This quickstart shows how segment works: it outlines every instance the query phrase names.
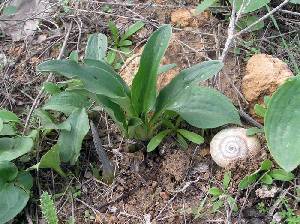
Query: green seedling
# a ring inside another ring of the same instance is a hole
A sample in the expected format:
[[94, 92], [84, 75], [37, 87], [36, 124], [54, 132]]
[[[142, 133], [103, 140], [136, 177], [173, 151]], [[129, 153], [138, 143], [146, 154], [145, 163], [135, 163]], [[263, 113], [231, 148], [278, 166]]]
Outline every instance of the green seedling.
[[261, 164], [260, 168], [253, 173], [249, 175], [244, 177], [240, 182], [239, 185], [239, 190], [243, 190], [249, 187], [253, 184], [257, 182], [262, 184], [269, 185], [273, 184], [273, 181], [281, 181], [285, 182], [286, 181], [290, 181], [294, 179], [294, 175], [293, 174], [282, 169], [274, 169], [272, 168], [273, 164], [271, 160], [266, 160], [261, 163]]
[[122, 60], [118, 55], [117, 53], [119, 52], [128, 57], [131, 50], [130, 48], [133, 44], [133, 43], [130, 39], [133, 35], [143, 28], [145, 24], [141, 21], [138, 21], [133, 24], [122, 34], [119, 31], [115, 23], [111, 21], [108, 24], [108, 26], [112, 36], [112, 40], [113, 48], [112, 50], [108, 51], [106, 59], [108, 63], [118, 70], [122, 65]]
[[211, 187], [208, 192], [212, 197], [213, 204], [212, 211], [214, 213], [218, 211], [226, 205], [228, 205], [231, 210], [235, 212], [238, 210], [237, 204], [235, 199], [228, 193], [228, 189], [230, 185], [231, 179], [231, 172], [229, 171], [224, 174], [223, 180], [222, 187]]

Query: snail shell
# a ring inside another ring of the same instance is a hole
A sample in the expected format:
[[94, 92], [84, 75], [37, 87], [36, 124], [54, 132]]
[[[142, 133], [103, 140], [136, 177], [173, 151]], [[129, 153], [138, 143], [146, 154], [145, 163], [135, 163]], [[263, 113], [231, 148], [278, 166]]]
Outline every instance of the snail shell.
[[242, 159], [245, 159], [258, 153], [261, 148], [260, 142], [257, 137], [253, 136], [246, 136], [246, 129], [242, 128], [229, 128], [221, 131], [214, 136], [210, 144], [210, 153], [213, 159], [218, 165], [222, 167], [227, 168], [235, 162]]

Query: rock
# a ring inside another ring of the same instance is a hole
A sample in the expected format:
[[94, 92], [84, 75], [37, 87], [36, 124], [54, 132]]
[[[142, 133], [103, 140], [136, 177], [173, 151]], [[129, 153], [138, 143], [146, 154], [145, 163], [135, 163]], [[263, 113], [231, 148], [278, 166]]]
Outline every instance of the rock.
[[195, 15], [195, 10], [193, 9], [177, 9], [171, 13], [171, 23], [179, 27], [195, 27], [193, 28], [199, 27], [207, 23], [210, 18], [210, 13], [208, 12], [204, 12], [197, 15]]
[[293, 74], [288, 67], [287, 64], [280, 60], [269, 55], [263, 54], [256, 54], [250, 58], [247, 64], [246, 69], [246, 74], [243, 78], [242, 83], [242, 90], [244, 95], [246, 99], [249, 103], [250, 108], [250, 112], [253, 116], [253, 108], [256, 103], [263, 104], [263, 97], [273, 94], [280, 85], [283, 84], [286, 79], [293, 76]]

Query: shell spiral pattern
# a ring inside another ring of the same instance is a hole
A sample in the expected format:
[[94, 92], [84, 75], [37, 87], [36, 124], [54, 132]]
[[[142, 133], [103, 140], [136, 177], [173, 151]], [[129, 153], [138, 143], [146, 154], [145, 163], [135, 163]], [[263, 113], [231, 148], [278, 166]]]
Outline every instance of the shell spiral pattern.
[[239, 159], [244, 159], [252, 155], [255, 155], [260, 149], [260, 145], [259, 140], [255, 137], [250, 137], [246, 135], [246, 129], [242, 128], [229, 128], [221, 131], [215, 135], [210, 144], [210, 151], [212, 158], [219, 166], [223, 167], [227, 167]]

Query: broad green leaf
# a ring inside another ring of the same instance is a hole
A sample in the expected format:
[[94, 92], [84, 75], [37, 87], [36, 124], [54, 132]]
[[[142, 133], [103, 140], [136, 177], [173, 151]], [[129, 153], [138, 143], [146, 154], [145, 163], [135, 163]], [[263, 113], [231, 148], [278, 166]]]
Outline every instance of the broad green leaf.
[[12, 162], [6, 161], [0, 161], [0, 177], [1, 181], [6, 182], [10, 182], [14, 180], [17, 176], [18, 174], [18, 170], [16, 166]]
[[121, 39], [120, 42], [120, 43], [127, 39], [137, 32], [143, 27], [144, 27], [145, 24], [141, 21], [138, 21], [136, 22], [128, 28], [124, 34], [123, 34]]
[[14, 113], [4, 109], [0, 109], [0, 118], [2, 119], [3, 123], [10, 122], [12, 122], [19, 123], [19, 119]]
[[269, 96], [264, 96], [264, 103], [266, 106], [267, 107], [268, 107], [271, 97]]
[[126, 133], [127, 128], [126, 119], [124, 112], [120, 106], [112, 101], [111, 99], [105, 96], [101, 95], [96, 95], [95, 98], [98, 103], [102, 106], [109, 115], [118, 125], [122, 132]]
[[270, 170], [269, 174], [274, 180], [285, 181], [290, 181], [294, 179], [295, 178], [294, 174], [290, 172], [286, 172], [285, 170], [281, 169], [275, 169], [271, 171]]
[[132, 46], [131, 45], [133, 44], [132, 41], [128, 40], [122, 40], [124, 41], [120, 41], [120, 47]]
[[106, 35], [105, 35], [101, 33], [97, 33], [89, 35], [87, 45], [85, 51], [85, 59], [89, 59], [101, 61], [105, 58], [108, 45]]
[[2, 119], [0, 117], [0, 133], [1, 133], [4, 126], [4, 123]]
[[13, 127], [13, 125], [9, 123], [4, 123], [3, 126], [2, 130], [0, 132], [0, 136], [12, 136], [16, 135], [15, 127]]
[[118, 98], [126, 96], [125, 91], [121, 83], [116, 78], [106, 71], [93, 66], [81, 65], [75, 62], [68, 60], [49, 60], [51, 61], [46, 61], [39, 65], [38, 64], [37, 70], [40, 72], [51, 72], [59, 74], [64, 76], [68, 78], [73, 78], [75, 77], [79, 79], [83, 82], [86, 89], [92, 93], [105, 95], [114, 98]]
[[255, 113], [259, 116], [263, 118], [264, 117], [267, 110], [266, 108], [261, 105], [257, 104], [255, 104], [254, 109]]
[[113, 64], [116, 58], [116, 51], [111, 50], [109, 51], [108, 51], [106, 59], [107, 63], [111, 65]]
[[[237, 12], [241, 7], [244, 1], [243, 13], [249, 13], [257, 10], [263, 7], [269, 3], [270, 3], [271, 0], [235, 0], [235, 4]], [[234, 0], [229, 0], [232, 5], [233, 1]]]
[[267, 112], [264, 119], [265, 129], [265, 134], [269, 150], [274, 159], [281, 167], [287, 171], [291, 171], [295, 169], [300, 163], [300, 139], [299, 135], [300, 125], [300, 77], [295, 77], [285, 82], [273, 95], [269, 103]]
[[77, 51], [72, 51], [69, 56], [69, 59], [73, 61], [78, 63], [79, 59], [79, 56]]
[[[246, 15], [248, 16], [243, 17], [239, 20], [237, 24], [238, 30], [242, 30], [246, 28], [258, 20], [259, 20], [259, 17], [252, 15]], [[260, 21], [249, 30], [246, 32], [251, 32], [263, 29], [264, 27], [264, 21]]]
[[68, 115], [69, 114], [71, 114], [74, 110], [88, 107], [91, 105], [87, 97], [77, 93], [65, 91], [53, 96], [44, 104], [43, 109], [45, 110], [49, 110], [58, 111]]
[[[125, 47], [120, 47], [120, 51], [127, 56], [129, 56], [129, 55], [131, 52], [131, 48], [129, 47], [123, 46]], [[118, 63], [115, 64], [121, 64], [122, 66], [122, 62], [123, 62], [121, 58], [120, 60], [119, 58]], [[115, 66], [114, 67], [116, 70]]]
[[203, 62], [195, 65], [190, 68], [186, 69], [182, 71], [173, 79], [171, 81], [168, 85], [161, 90], [157, 98], [156, 107], [156, 114], [158, 114], [170, 105], [174, 103], [180, 95], [181, 95], [185, 88], [193, 84], [197, 84], [202, 81], [204, 81], [212, 77], [218, 73], [223, 67], [223, 63], [221, 61], [217, 61], [211, 60], [212, 61]]
[[194, 86], [191, 86], [183, 91], [181, 96], [179, 96], [173, 104], [168, 106], [166, 110], [171, 110], [176, 112], [185, 120], [190, 124], [196, 127], [201, 128], [213, 128], [221, 126], [227, 124], [240, 124], [239, 114], [234, 106], [227, 97], [223, 95], [219, 92], [211, 88]]
[[48, 93], [52, 95], [60, 93], [61, 91], [60, 87], [56, 84], [51, 82], [47, 82], [43, 83], [43, 89]]
[[228, 195], [227, 198], [227, 202], [232, 210], [235, 212], [239, 211], [238, 210], [237, 202], [236, 201], [232, 196]]
[[186, 150], [188, 148], [188, 144], [184, 138], [181, 134], [177, 133], [176, 135], [177, 139], [176, 137], [177, 142], [181, 148], [181, 149]]
[[147, 146], [147, 152], [152, 152], [155, 148], [156, 150], [157, 146], [162, 142], [162, 140], [172, 131], [168, 129], [160, 132], [155, 136], [151, 139]]
[[248, 128], [246, 132], [246, 135], [249, 136], [253, 136], [259, 133], [264, 133], [264, 129], [255, 127], [251, 127], [253, 128]]
[[8, 16], [12, 16], [10, 15], [16, 14], [17, 10], [17, 7], [15, 6], [11, 6], [13, 5], [4, 7], [2, 11], [3, 15]]
[[290, 3], [296, 4], [300, 4], [300, 0], [290, 0]]
[[152, 34], [145, 46], [140, 60], [140, 64], [139, 69], [133, 80], [132, 85], [132, 95], [131, 95], [133, 107], [137, 114], [146, 113], [150, 111], [154, 105], [156, 96], [156, 85], [159, 65], [162, 58], [168, 46], [171, 37], [172, 31], [170, 25], [164, 25]]
[[14, 218], [17, 214], [21, 212], [26, 205], [29, 199], [29, 195], [26, 191], [19, 187], [15, 186], [12, 184], [6, 184], [1, 188], [0, 189], [0, 199], [1, 197], [0, 204], [0, 223], [5, 223], [9, 221]]
[[271, 185], [273, 182], [273, 178], [268, 174], [266, 174], [261, 178], [260, 182], [264, 184]]
[[208, 192], [209, 194], [215, 197], [217, 197], [223, 194], [223, 191], [220, 189], [216, 187], [211, 187]]
[[69, 122], [64, 122], [59, 124], [55, 124], [52, 119], [51, 115], [48, 112], [41, 109], [37, 109], [36, 111], [35, 109], [35, 115], [38, 116], [39, 119], [41, 123], [42, 129], [47, 130], [53, 130], [51, 129], [60, 130], [65, 130], [69, 131], [71, 130], [71, 126]]
[[105, 70], [106, 72], [110, 74], [114, 77], [120, 82], [123, 87], [124, 91], [126, 92], [129, 97], [130, 95], [130, 90], [128, 86], [124, 80], [121, 77], [118, 73], [116, 73], [114, 69], [108, 64], [102, 61], [88, 60], [84, 60], [84, 63], [87, 65], [97, 67], [97, 68]]
[[267, 159], [265, 160], [261, 163], [260, 170], [263, 171], [269, 171], [272, 167], [273, 164], [271, 160]]
[[16, 185], [28, 191], [32, 188], [33, 184], [33, 179], [31, 175], [28, 171], [20, 171], [18, 174], [17, 178], [16, 176], [15, 185]]
[[71, 131], [61, 130], [58, 140], [58, 146], [60, 151], [60, 155], [63, 162], [70, 162], [73, 166], [77, 160], [79, 156], [82, 144], [82, 142], [86, 134], [88, 133], [89, 129], [89, 125], [88, 116], [84, 108], [80, 110], [76, 110], [71, 114], [67, 120], [70, 123], [71, 127]]
[[223, 187], [226, 191], [228, 189], [231, 179], [231, 172], [229, 171], [225, 173], [223, 179]]
[[204, 138], [201, 136], [193, 132], [188, 131], [184, 129], [178, 129], [177, 131], [184, 137], [190, 141], [197, 144], [202, 144], [204, 142]]
[[214, 213], [218, 211], [224, 204], [224, 201], [222, 200], [218, 200], [214, 202], [213, 201], [213, 205], [212, 212]]
[[66, 175], [63, 171], [60, 166], [61, 163], [59, 153], [60, 155], [59, 146], [56, 144], [45, 154], [41, 158], [39, 163], [31, 167], [32, 168], [37, 169], [37, 170], [41, 168], [50, 168], [54, 170], [62, 176], [65, 177]]
[[251, 185], [256, 182], [259, 176], [257, 173], [255, 173], [244, 177], [240, 182], [238, 188], [239, 186], [239, 190], [243, 190], [247, 188]]
[[198, 6], [196, 8], [196, 15], [197, 13], [201, 13], [203, 12], [213, 5], [216, 1], [217, 0], [203, 0], [203, 2], [202, 0], [200, 4], [198, 4]]
[[178, 65], [175, 64], [168, 64], [160, 66], [158, 70], [158, 74], [160, 74], [165, 73], [174, 68]]
[[33, 141], [31, 138], [27, 137], [17, 137], [13, 138], [3, 137], [4, 138], [0, 138], [0, 161], [10, 161], [19, 157], [25, 154], [31, 150], [33, 146]]

